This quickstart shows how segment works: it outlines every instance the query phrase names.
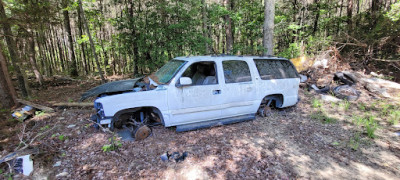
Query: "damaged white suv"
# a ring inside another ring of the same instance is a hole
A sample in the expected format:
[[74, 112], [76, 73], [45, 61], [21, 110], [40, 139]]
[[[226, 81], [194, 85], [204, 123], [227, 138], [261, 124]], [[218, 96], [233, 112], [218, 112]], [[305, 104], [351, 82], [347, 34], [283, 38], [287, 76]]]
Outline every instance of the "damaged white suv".
[[150, 132], [148, 126], [157, 123], [167, 127], [176, 126], [178, 132], [254, 119], [257, 112], [265, 115], [265, 110], [271, 107], [281, 108], [294, 105], [298, 102], [299, 76], [293, 64], [287, 59], [276, 57], [244, 56], [197, 56], [193, 57], [178, 57], [170, 61], [156, 72], [144, 78], [112, 82], [94, 88], [82, 95], [82, 100], [92, 96], [97, 96], [94, 105], [97, 111], [94, 119], [100, 124], [107, 125], [113, 129], [129, 128], [136, 138], [143, 138]]

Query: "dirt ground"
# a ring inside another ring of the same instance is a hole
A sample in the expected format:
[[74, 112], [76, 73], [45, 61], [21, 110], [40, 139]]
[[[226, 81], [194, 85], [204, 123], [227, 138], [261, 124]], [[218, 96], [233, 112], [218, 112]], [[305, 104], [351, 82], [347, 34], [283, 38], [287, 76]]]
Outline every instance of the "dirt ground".
[[[34, 171], [30, 177], [14, 174], [14, 179], [40, 179], [44, 178], [55, 179], [398, 179], [400, 175], [400, 137], [394, 134], [400, 131], [400, 126], [387, 123], [387, 118], [379, 114], [382, 110], [379, 103], [390, 103], [385, 101], [372, 100], [367, 98], [343, 106], [339, 103], [321, 103], [325, 113], [334, 120], [328, 123], [312, 116], [318, 110], [312, 105], [318, 95], [301, 89], [299, 93], [302, 100], [294, 107], [273, 111], [271, 116], [264, 118], [259, 116], [254, 120], [236, 124], [180, 133], [175, 132], [175, 128], [153, 127], [151, 136], [140, 142], [122, 141], [120, 147], [115, 151], [103, 152], [102, 147], [110, 143], [111, 134], [94, 129], [89, 119], [90, 115], [93, 111], [89, 108], [59, 108], [55, 113], [38, 115], [24, 123], [13, 123], [2, 129], [1, 156], [8, 154], [19, 144], [18, 135], [25, 124], [26, 131], [25, 137], [31, 137], [35, 134], [53, 130], [36, 141], [33, 146], [41, 150], [32, 157], [34, 164]], [[98, 84], [91, 81], [76, 81], [36, 91], [37, 96], [33, 101], [46, 105], [52, 102], [78, 101], [80, 93]], [[367, 113], [376, 114], [376, 120], [380, 123], [374, 138], [368, 138], [363, 128], [354, 124], [353, 116]], [[163, 162], [159, 156], [166, 152], [188, 152], [188, 157], [182, 162]], [[360, 103], [368, 104], [361, 111]], [[376, 101], [376, 106], [370, 105]], [[8, 133], [13, 135], [3, 136]], [[365, 113], [365, 109], [371, 110]]]

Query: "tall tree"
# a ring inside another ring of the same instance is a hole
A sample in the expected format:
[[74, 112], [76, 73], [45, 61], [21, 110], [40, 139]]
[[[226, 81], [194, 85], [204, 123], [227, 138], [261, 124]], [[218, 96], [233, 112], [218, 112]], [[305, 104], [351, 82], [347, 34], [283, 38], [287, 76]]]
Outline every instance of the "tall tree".
[[263, 36], [263, 47], [265, 48], [264, 55], [273, 55], [274, 45], [274, 27], [275, 7], [275, 0], [264, 0], [264, 4], [265, 8], [264, 13], [264, 17]]
[[353, 22], [352, 22], [353, 6], [353, 0], [348, 0], [347, 13], [347, 17], [348, 31], [351, 32], [353, 28], [352, 26]]
[[90, 31], [85, 16], [82, 5], [82, 1], [80, 0], [79, 1], [79, 5], [81, 13], [80, 13], [82, 17], [83, 24], [86, 30], [87, 35], [89, 38], [90, 43], [92, 51], [94, 57], [96, 62], [97, 68], [99, 72], [100, 77], [102, 81], [102, 83], [105, 83], [106, 81], [103, 75], [103, 73], [101, 69], [100, 64], [98, 57], [96, 53], [96, 48], [95, 50], [94, 42], [90, 33]]
[[[17, 105], [18, 102], [16, 100], [16, 93], [14, 88], [12, 85], [11, 81], [7, 68], [5, 57], [3, 54], [3, 52], [0, 52], [0, 101], [3, 108], [10, 108], [16, 105]], [[0, 42], [0, 49], [2, 49], [1, 44]]]
[[2, 21], [3, 30], [10, 55], [12, 64], [17, 76], [18, 81], [18, 85], [21, 91], [23, 97], [27, 97], [29, 96], [24, 77], [23, 73], [20, 68], [20, 58], [18, 54], [17, 53], [17, 46], [15, 40], [14, 41], [14, 36], [11, 30], [11, 26], [9, 22], [8, 18], [5, 12], [3, 0], [0, 0], [0, 18]]
[[62, 0], [63, 13], [64, 23], [64, 27], [67, 33], [68, 40], [68, 44], [69, 62], [69, 72], [70, 76], [74, 77], [78, 76], [78, 70], [75, 56], [74, 47], [70, 22], [69, 13], [68, 9], [70, 1], [68, 0]]
[[230, 54], [233, 48], [233, 41], [232, 24], [232, 20], [229, 14], [230, 14], [231, 10], [231, 4], [230, 0], [224, 0], [224, 4], [228, 11], [228, 15], [227, 13], [224, 17], [226, 25], [225, 29], [226, 41], [226, 53], [229, 54]]

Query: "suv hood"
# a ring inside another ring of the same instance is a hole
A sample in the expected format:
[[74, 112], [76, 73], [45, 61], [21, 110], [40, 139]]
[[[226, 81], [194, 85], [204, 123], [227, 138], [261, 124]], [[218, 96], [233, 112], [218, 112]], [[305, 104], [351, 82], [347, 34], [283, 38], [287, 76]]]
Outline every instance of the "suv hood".
[[87, 91], [81, 95], [80, 101], [84, 101], [86, 99], [90, 97], [94, 97], [102, 94], [109, 93], [114, 93], [128, 91], [133, 90], [135, 83], [141, 78], [135, 78], [137, 79], [132, 79], [117, 81], [110, 82], [93, 88]]

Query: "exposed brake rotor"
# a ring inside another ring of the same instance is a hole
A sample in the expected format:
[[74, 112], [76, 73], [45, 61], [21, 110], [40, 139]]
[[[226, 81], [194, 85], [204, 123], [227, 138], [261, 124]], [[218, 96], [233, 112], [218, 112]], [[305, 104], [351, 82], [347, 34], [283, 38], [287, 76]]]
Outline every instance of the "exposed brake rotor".
[[140, 126], [138, 126], [133, 133], [134, 136], [136, 141], [138, 141], [142, 140], [146, 138], [151, 134], [151, 130], [148, 126], [144, 125]]

